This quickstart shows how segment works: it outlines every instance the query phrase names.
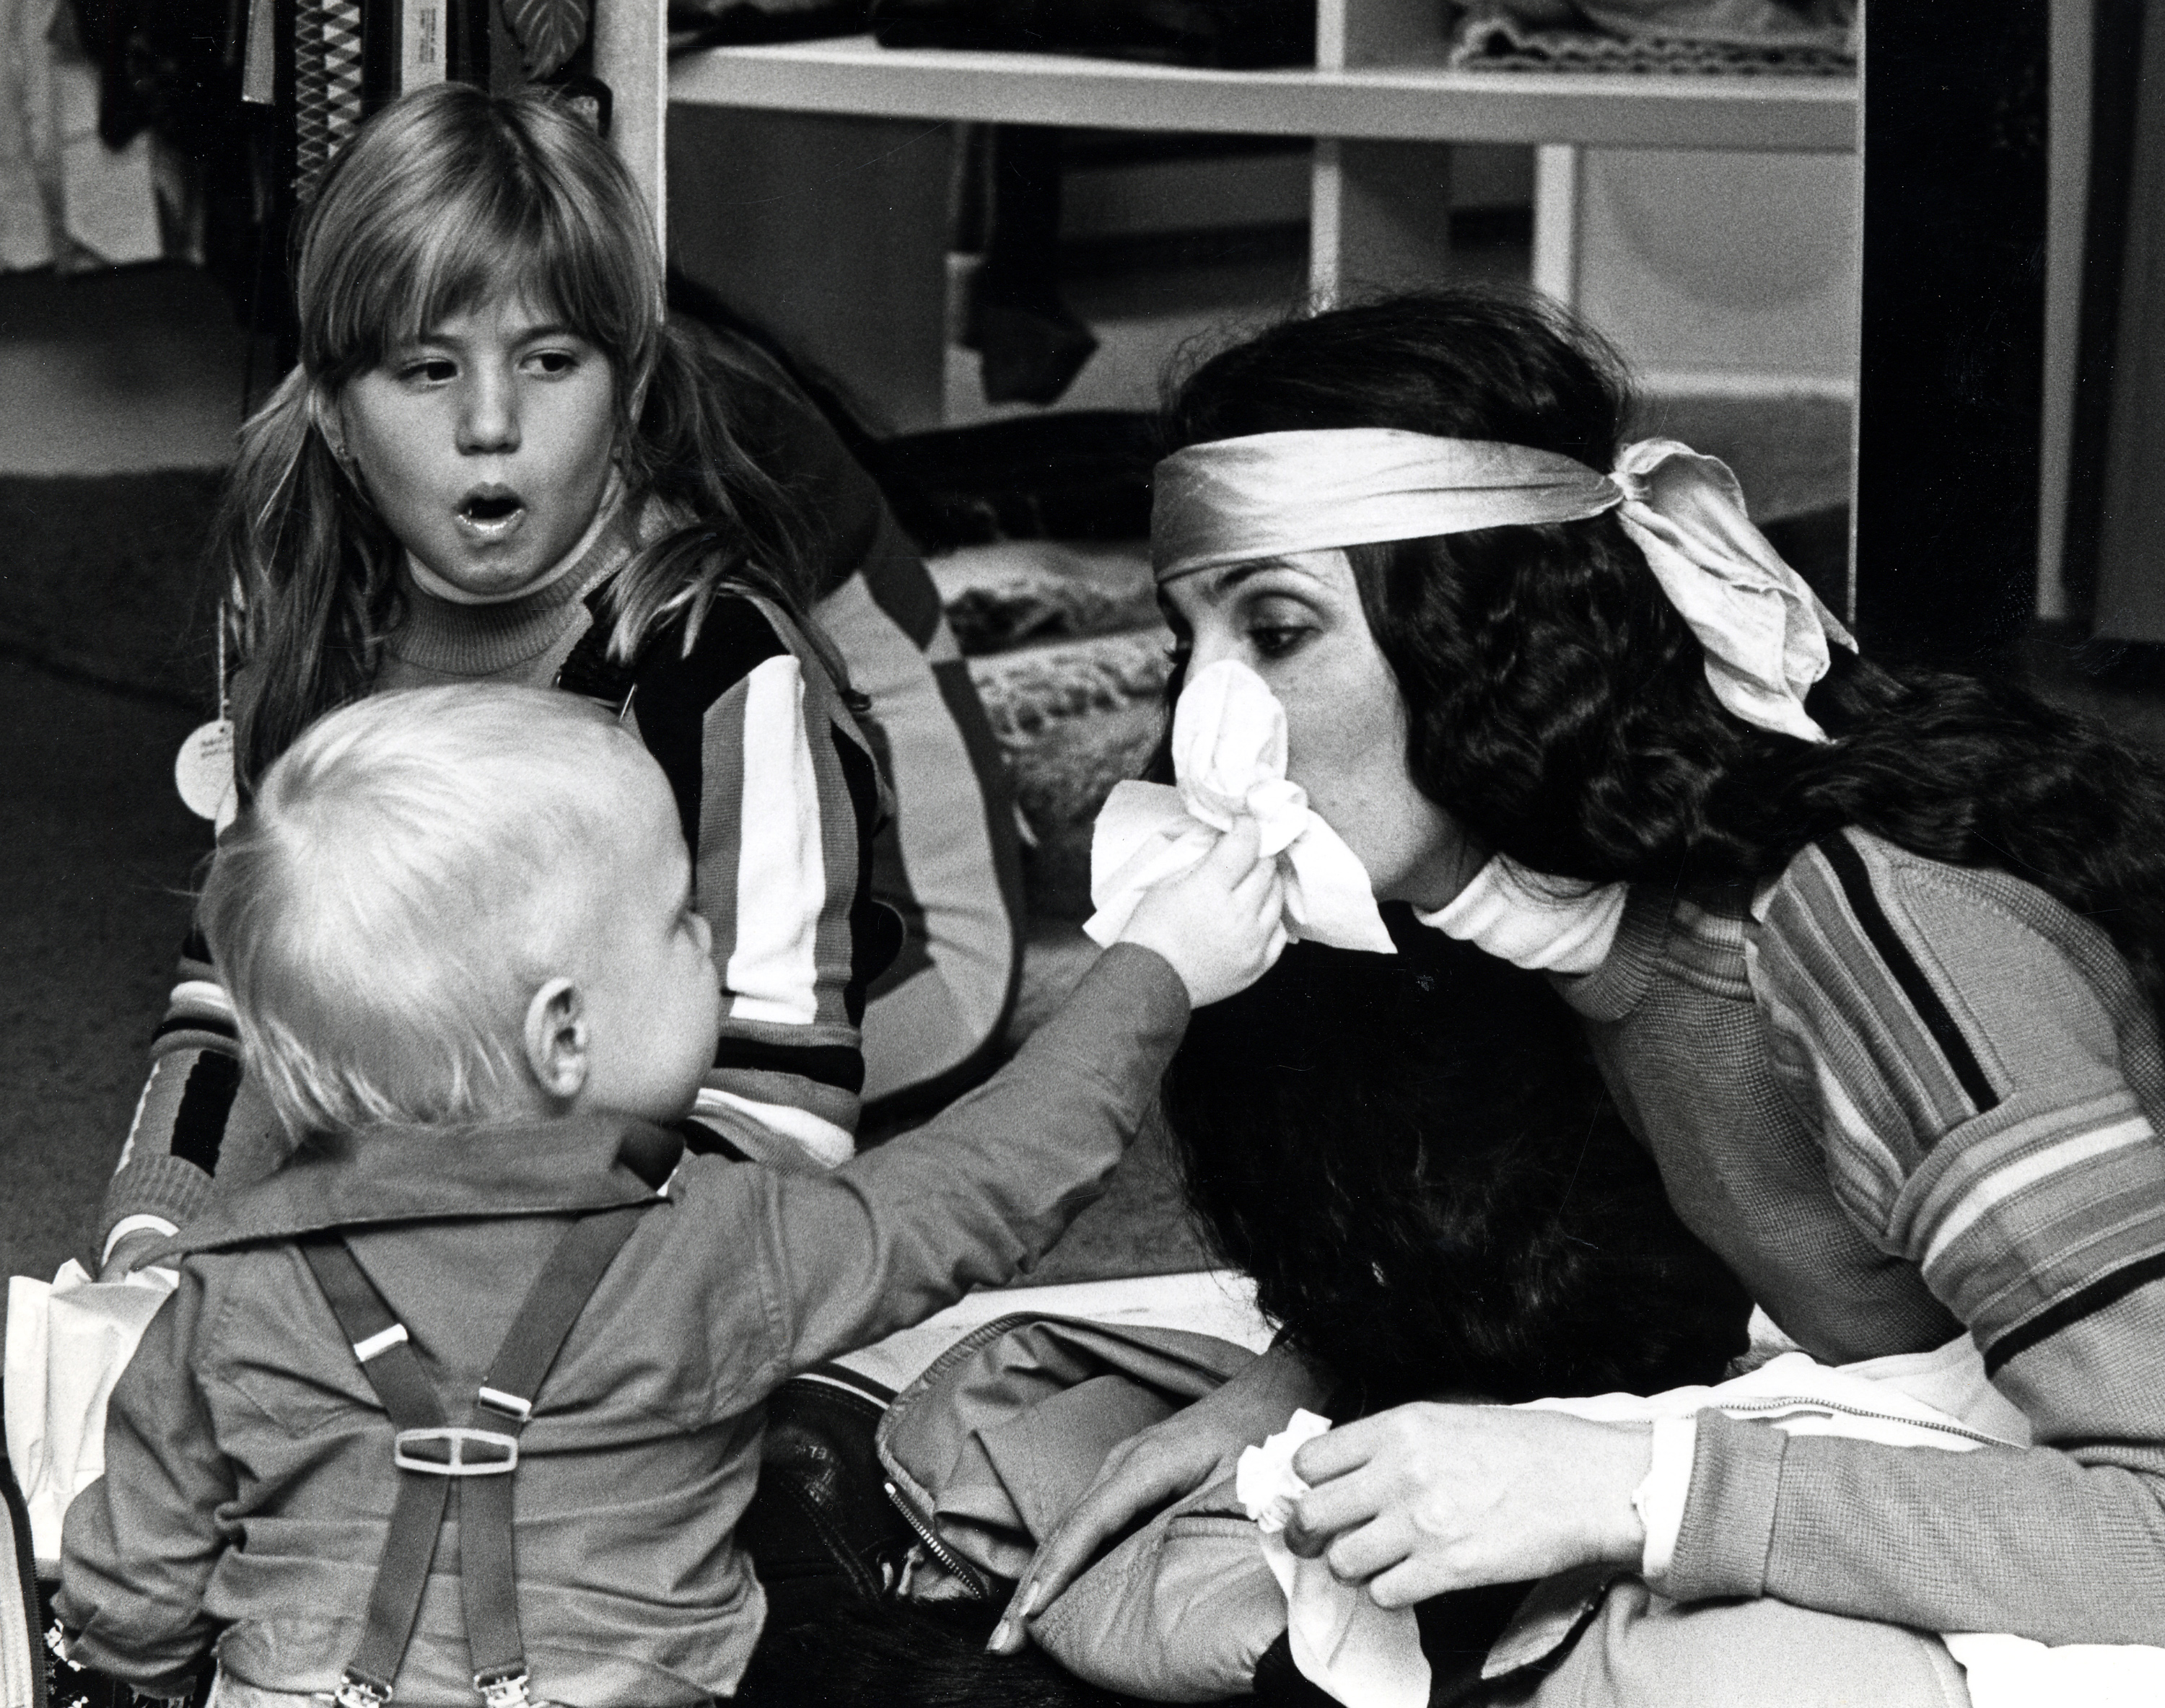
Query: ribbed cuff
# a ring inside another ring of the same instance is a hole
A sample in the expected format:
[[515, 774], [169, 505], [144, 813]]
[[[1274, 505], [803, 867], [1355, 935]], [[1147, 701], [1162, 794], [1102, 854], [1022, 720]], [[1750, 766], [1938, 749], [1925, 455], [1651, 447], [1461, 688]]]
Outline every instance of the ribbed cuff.
[[194, 1164], [166, 1153], [156, 1152], [136, 1157], [114, 1175], [108, 1189], [97, 1235], [98, 1249], [104, 1250], [117, 1225], [124, 1218], [149, 1215], [182, 1228], [208, 1205], [212, 1194], [211, 1178]]
[[1764, 1593], [1788, 1436], [1779, 1430], [1762, 1424], [1741, 1422], [1710, 1409], [1698, 1413], [1692, 1479], [1672, 1557], [1661, 1592], [1681, 1602], [1720, 1597], [1759, 1597]]

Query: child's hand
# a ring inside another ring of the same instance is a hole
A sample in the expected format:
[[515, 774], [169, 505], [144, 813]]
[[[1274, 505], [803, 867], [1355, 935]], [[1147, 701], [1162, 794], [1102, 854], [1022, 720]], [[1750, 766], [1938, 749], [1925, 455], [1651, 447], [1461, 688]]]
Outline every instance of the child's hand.
[[1283, 883], [1274, 860], [1257, 859], [1259, 834], [1254, 820], [1242, 817], [1201, 862], [1180, 876], [1161, 882], [1146, 893], [1116, 941], [1135, 943], [1162, 955], [1181, 977], [1195, 1008], [1226, 999], [1251, 985], [1272, 966], [1288, 940], [1283, 922]]

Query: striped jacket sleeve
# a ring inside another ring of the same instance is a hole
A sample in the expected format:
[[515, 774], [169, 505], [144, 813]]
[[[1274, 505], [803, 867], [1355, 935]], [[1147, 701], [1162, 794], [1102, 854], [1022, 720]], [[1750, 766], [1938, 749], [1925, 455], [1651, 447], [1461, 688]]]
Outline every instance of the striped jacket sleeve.
[[153, 1041], [150, 1069], [117, 1169], [108, 1187], [97, 1233], [101, 1253], [108, 1253], [119, 1239], [140, 1229], [168, 1234], [203, 1207], [212, 1194], [212, 1178], [239, 1160], [244, 1173], [262, 1172], [284, 1153], [285, 1142], [271, 1110], [243, 1079], [232, 1010], [199, 932], [192, 932], [182, 952], [175, 987]]
[[2165, 1073], [2154, 1021], [2107, 938], [2034, 888], [2001, 875], [1946, 867], [1852, 831], [1801, 855], [1770, 897], [1755, 937], [1753, 978], [1781, 1077], [1820, 1126], [1835, 1194], [1881, 1247], [1917, 1265], [1930, 1289], [1967, 1326], [1995, 1386], [2027, 1416], [2036, 1446], [1955, 1454], [1781, 1432], [1703, 1414], [1690, 1491], [1667, 1589], [1682, 1598], [1767, 1595], [1814, 1608], [1942, 1632], [2007, 1632], [2051, 1643], [2165, 1643], [2165, 1153], [2148, 1111], [2165, 1106]]
[[724, 1031], [698, 1110], [756, 1152], [774, 1134], [830, 1167], [851, 1156], [865, 1070], [859, 1036], [866, 988], [882, 945], [890, 957], [898, 930], [870, 899], [870, 844], [883, 814], [883, 790], [871, 750], [827, 672], [790, 618], [761, 600], [730, 597], [715, 600], [688, 655], [671, 630], [646, 647], [624, 715], [669, 778], [693, 862], [695, 901], [714, 929], [714, 956], [724, 988]]
[[868, 994], [864, 1032], [867, 1100], [900, 1097], [907, 1107], [937, 1106], [990, 1070], [1019, 985], [1024, 914], [1020, 847], [1007, 768], [927, 569], [872, 479], [814, 404], [761, 351], [735, 341], [718, 341], [736, 377], [730, 394], [752, 452], [768, 469], [784, 471], [814, 528], [818, 622], [846, 657], [851, 683], [872, 703], [863, 724], [896, 798], [897, 812], [874, 844], [872, 894], [901, 916], [908, 930], [902, 954]]

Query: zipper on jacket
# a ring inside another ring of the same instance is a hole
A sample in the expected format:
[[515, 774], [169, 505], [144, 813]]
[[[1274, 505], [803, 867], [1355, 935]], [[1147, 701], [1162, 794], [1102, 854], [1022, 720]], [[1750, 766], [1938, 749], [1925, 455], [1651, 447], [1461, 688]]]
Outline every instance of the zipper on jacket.
[[930, 1523], [921, 1516], [893, 1480], [885, 1480], [882, 1484], [888, 1496], [932, 1558], [964, 1585], [973, 1599], [982, 1601], [990, 1599], [988, 1590], [978, 1570], [959, 1556], [937, 1537]]
[[1783, 1396], [1759, 1400], [1743, 1400], [1713, 1407], [1740, 1420], [1762, 1421], [1778, 1425], [1773, 1412], [1814, 1412], [1893, 1423], [1925, 1432], [1962, 1437], [1982, 1447], [2009, 1447], [2015, 1444], [1955, 1422], [1925, 1421], [1893, 1412], [1864, 1409], [1842, 1401], [1802, 1396]]

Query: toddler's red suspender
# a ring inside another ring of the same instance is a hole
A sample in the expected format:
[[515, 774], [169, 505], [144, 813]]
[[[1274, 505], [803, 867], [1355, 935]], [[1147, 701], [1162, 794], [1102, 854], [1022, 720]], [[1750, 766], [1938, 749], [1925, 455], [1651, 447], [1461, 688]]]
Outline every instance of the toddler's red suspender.
[[415, 1625], [454, 1479], [461, 1489], [459, 1575], [475, 1683], [489, 1708], [527, 1708], [527, 1672], [516, 1605], [511, 1477], [518, 1464], [518, 1442], [546, 1374], [598, 1284], [648, 1202], [586, 1215], [568, 1228], [544, 1263], [477, 1392], [468, 1425], [450, 1425], [404, 1329], [340, 1236], [334, 1232], [304, 1240], [300, 1248], [396, 1431], [393, 1457], [399, 1479], [386, 1542], [371, 1589], [364, 1637], [335, 1693], [340, 1708], [378, 1708], [388, 1702]]

